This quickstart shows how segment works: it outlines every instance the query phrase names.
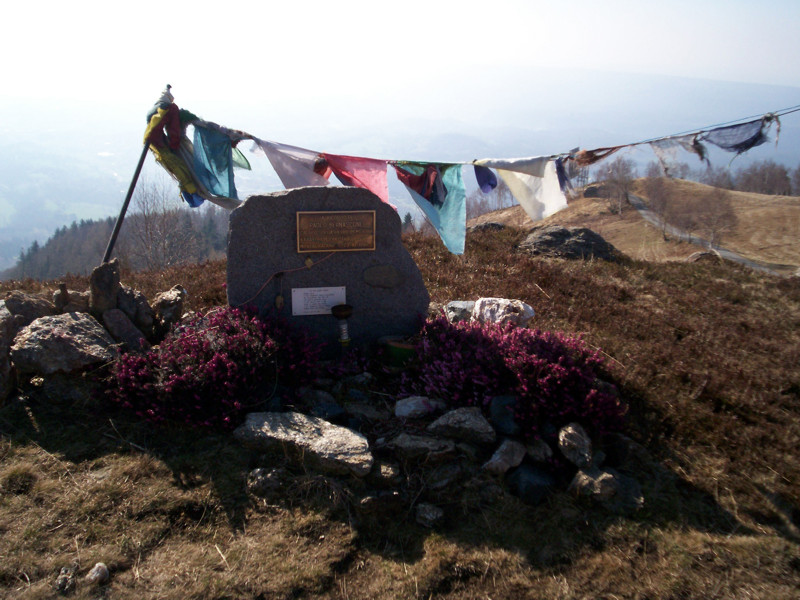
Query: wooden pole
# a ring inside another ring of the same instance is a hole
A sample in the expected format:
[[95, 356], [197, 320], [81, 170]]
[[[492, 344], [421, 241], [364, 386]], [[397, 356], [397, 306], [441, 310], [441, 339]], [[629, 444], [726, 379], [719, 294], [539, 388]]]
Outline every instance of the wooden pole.
[[149, 146], [145, 141], [139, 161], [132, 179], [124, 202], [104, 254], [102, 262], [108, 262], [110, 258], [129, 204], [145, 160]]

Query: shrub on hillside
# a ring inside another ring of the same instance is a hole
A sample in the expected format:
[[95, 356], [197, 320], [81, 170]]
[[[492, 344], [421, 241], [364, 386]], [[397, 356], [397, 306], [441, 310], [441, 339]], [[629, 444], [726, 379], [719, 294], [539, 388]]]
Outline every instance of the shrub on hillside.
[[626, 409], [619, 398], [615, 387], [598, 378], [605, 365], [600, 352], [590, 349], [580, 338], [517, 327], [512, 324], [501, 325], [472, 322], [449, 323], [443, 316], [426, 322], [416, 347], [418, 361], [403, 377], [406, 390], [440, 398], [454, 406], [473, 405], [486, 409], [493, 396], [513, 394], [518, 398], [515, 419], [527, 438], [539, 437], [545, 427], [557, 428], [576, 420], [596, 434], [620, 429]]
[[[199, 314], [173, 330], [160, 345], [145, 355], [129, 354], [122, 356], [113, 367], [113, 389], [108, 390], [112, 399], [152, 423], [179, 422], [191, 425], [229, 429], [240, 423], [245, 413], [257, 401], [260, 391], [267, 382], [275, 379], [283, 369], [292, 381], [302, 380], [317, 357], [306, 336], [288, 331], [274, 320], [263, 320], [242, 309], [224, 308], [205, 315]], [[302, 360], [288, 366], [276, 359], [279, 352], [290, 358], [302, 355]]]

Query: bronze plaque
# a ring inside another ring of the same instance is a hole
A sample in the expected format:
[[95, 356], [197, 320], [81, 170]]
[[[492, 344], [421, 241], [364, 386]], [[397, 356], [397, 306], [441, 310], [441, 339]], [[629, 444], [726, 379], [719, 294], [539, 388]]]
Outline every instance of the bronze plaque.
[[296, 213], [297, 225], [297, 249], [298, 253], [375, 250], [375, 225], [376, 211], [372, 210], [362, 211], [313, 211]]

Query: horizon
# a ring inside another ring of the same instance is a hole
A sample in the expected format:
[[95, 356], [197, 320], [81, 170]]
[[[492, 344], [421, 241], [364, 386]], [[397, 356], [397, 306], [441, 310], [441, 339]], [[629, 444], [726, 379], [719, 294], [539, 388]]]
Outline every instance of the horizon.
[[[56, 227], [84, 218], [103, 218], [118, 213], [139, 154], [146, 113], [167, 82], [172, 85], [177, 104], [211, 121], [275, 141], [333, 153], [403, 160], [466, 161], [485, 156], [527, 156], [635, 142], [713, 125], [800, 104], [800, 6], [787, 0], [752, 6], [746, 2], [673, 2], [649, 7], [630, 0], [614, 0], [600, 7], [583, 0], [571, 4], [569, 13], [545, 3], [508, 0], [486, 10], [477, 2], [408, 3], [401, 9], [357, 1], [343, 2], [333, 11], [320, 2], [278, 7], [244, 1], [229, 13], [206, 13], [182, 2], [109, 8], [97, 2], [83, 2], [90, 16], [73, 24], [75, 9], [51, 2], [35, 6], [14, 5], [9, 12], [17, 25], [0, 42], [10, 61], [0, 93], [0, 244], [22, 239], [44, 241]], [[800, 161], [800, 121], [795, 113], [784, 120], [779, 146], [765, 144], [733, 163], [770, 158], [794, 168]], [[165, 52], [161, 28], [152, 28], [152, 14], [162, 23], [174, 23], [189, 51]], [[236, 177], [245, 193], [283, 189], [268, 166], [262, 179]], [[143, 172], [153, 178], [159, 169], [149, 157]], [[429, 33], [418, 29], [422, 9], [431, 28]], [[224, 31], [231, 43], [219, 43], [216, 31]], [[409, 197], [392, 199], [413, 207]], [[109, 25], [124, 19], [125, 30]]]

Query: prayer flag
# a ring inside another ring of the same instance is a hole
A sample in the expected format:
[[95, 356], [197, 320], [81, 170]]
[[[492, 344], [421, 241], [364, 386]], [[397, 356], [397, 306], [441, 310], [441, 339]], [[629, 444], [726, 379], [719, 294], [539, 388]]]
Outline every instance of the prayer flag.
[[372, 192], [384, 202], [396, 209], [389, 201], [387, 178], [387, 164], [386, 160], [329, 154], [322, 154], [324, 158], [339, 180], [345, 185], [364, 188]]
[[466, 194], [460, 164], [422, 163], [404, 161], [393, 163], [399, 180], [405, 185], [413, 199], [423, 211], [440, 236], [448, 250], [455, 254], [463, 254], [464, 250], [466, 230]]

